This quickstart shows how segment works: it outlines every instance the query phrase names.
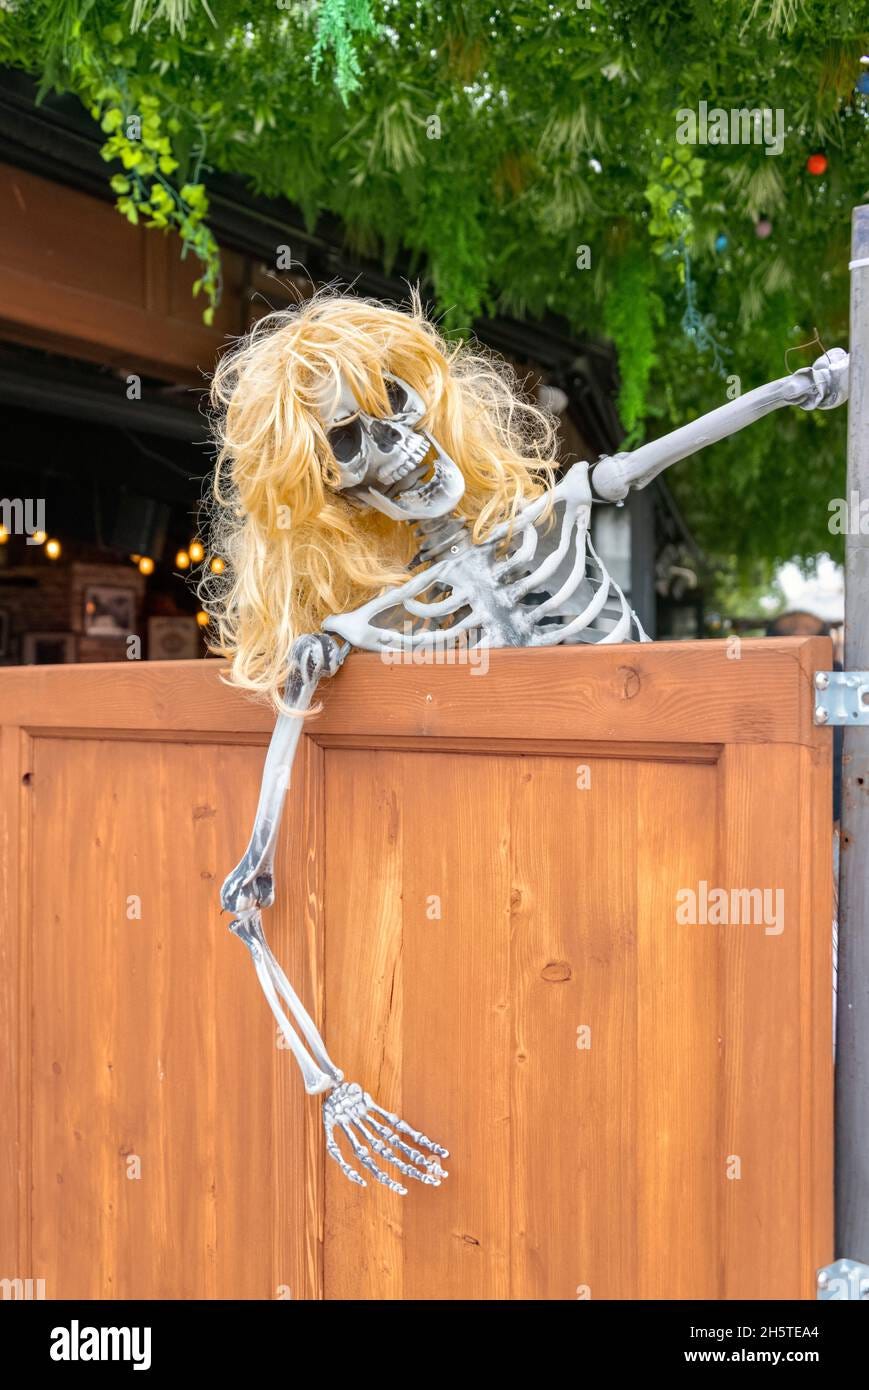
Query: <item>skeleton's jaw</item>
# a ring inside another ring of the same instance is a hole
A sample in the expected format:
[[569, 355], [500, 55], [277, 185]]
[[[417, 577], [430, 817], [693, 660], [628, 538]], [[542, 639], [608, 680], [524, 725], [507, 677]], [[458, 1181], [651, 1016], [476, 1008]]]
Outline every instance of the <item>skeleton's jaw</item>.
[[[394, 478], [387, 492], [375, 485], [357, 489], [354, 494], [367, 505], [398, 521], [415, 521], [441, 517], [453, 512], [465, 493], [465, 481], [460, 469], [427, 432], [421, 432], [430, 445], [420, 463]], [[421, 482], [432, 467], [433, 473], [429, 481]]]

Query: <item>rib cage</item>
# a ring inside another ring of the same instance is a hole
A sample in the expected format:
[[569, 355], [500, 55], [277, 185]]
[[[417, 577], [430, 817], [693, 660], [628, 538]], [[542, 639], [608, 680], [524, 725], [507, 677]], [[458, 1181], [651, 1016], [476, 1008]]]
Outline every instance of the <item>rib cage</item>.
[[352, 612], [327, 618], [323, 628], [359, 648], [372, 651], [433, 651], [462, 642], [472, 647], [543, 646], [582, 642], [601, 643], [648, 640], [619, 586], [609, 575], [590, 541], [589, 528], [592, 501], [587, 464], [579, 462], [552, 488], [521, 510], [514, 522], [500, 525], [483, 544], [474, 544], [464, 526], [457, 530], [455, 517], [446, 517], [425, 535], [424, 554], [438, 556], [445, 546], [447, 551], [401, 585], [389, 589]]

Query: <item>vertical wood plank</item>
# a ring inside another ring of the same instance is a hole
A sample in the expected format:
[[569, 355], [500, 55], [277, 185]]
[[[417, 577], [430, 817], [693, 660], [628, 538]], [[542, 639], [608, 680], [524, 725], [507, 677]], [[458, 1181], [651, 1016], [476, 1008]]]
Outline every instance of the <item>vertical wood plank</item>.
[[[333, 1061], [344, 1071], [346, 1080], [359, 1082], [384, 1107], [401, 1106], [402, 1013], [403, 1009], [402, 916], [403, 759], [398, 755], [360, 750], [342, 756], [326, 753], [325, 855], [327, 864], [325, 985], [328, 1002], [325, 1039]], [[399, 1199], [371, 1183], [365, 1190], [352, 1186], [329, 1159], [325, 1172], [324, 1289], [325, 1298], [400, 1298], [404, 1296], [403, 1210]], [[349, 1161], [347, 1140], [339, 1134], [339, 1144]]]
[[724, 886], [767, 889], [783, 893], [784, 925], [780, 934], [763, 926], [728, 928], [724, 941], [722, 1015], [725, 1067], [725, 1149], [740, 1160], [741, 1177], [725, 1184], [722, 1241], [725, 1297], [762, 1298], [812, 1296], [814, 1259], [831, 1241], [830, 1104], [831, 1088], [831, 867], [832, 817], [828, 754], [812, 777], [807, 751], [781, 746], [748, 750], [730, 746], [722, 757], [721, 861]]
[[28, 921], [26, 909], [30, 859], [28, 803], [31, 741], [16, 724], [0, 727], [0, 1111], [4, 1117], [0, 1129], [0, 1278], [40, 1278], [45, 1276], [33, 1268], [30, 1241], [30, 1014], [27, 1004], [31, 993]]
[[[325, 923], [324, 752], [313, 739], [303, 733], [285, 808], [283, 830], [275, 870], [277, 927], [273, 947], [288, 976], [320, 1030], [325, 1033], [325, 992], [324, 981]], [[323, 1299], [324, 1150], [319, 1098], [306, 1097], [292, 1054], [280, 1048], [277, 1081], [279, 1135], [298, 1135], [304, 1154], [304, 1169], [283, 1165], [284, 1180], [276, 1192], [275, 1237], [280, 1249], [280, 1265], [290, 1271], [289, 1282], [293, 1298]], [[287, 1151], [286, 1139], [281, 1138], [281, 1147]]]
[[449, 1177], [439, 1189], [413, 1188], [404, 1200], [405, 1298], [431, 1298], [433, 1288], [448, 1299], [504, 1299], [510, 1296], [510, 1247], [516, 1231], [511, 1195], [512, 1078], [518, 1045], [511, 1027], [512, 975], [510, 821], [516, 778], [515, 758], [456, 757], [419, 753], [404, 759], [402, 864], [404, 1041], [401, 1111], [407, 1121], [450, 1149]]
[[718, 1154], [719, 1056], [716, 1016], [719, 989], [719, 931], [710, 925], [682, 923], [676, 918], [680, 890], [697, 891], [700, 879], [714, 880], [717, 811], [715, 769], [707, 766], [644, 764], [637, 769], [636, 903], [638, 950], [636, 985], [638, 1122], [636, 1140], [636, 1200], [639, 1208], [637, 1298], [719, 1298], [720, 1271], [715, 1257], [723, 1166]]
[[797, 811], [798, 848], [800, 869], [800, 1026], [801, 1198], [799, 1288], [795, 1295], [812, 1301], [817, 1295], [816, 1273], [834, 1259], [834, 1065], [832, 987], [832, 933], [831, 926], [833, 870], [831, 808], [832, 796], [832, 741], [799, 750], [799, 803]]
[[[277, 1266], [273, 1236], [276, 1191], [296, 1194], [296, 1235], [303, 1230], [303, 1126], [287, 1127], [302, 1102], [277, 1103], [275, 1091], [285, 1064], [251, 964], [219, 914], [217, 891], [225, 867], [239, 851], [236, 815], [252, 816], [259, 749], [89, 740], [40, 740], [33, 778], [35, 863], [61, 868], [34, 896], [33, 1079], [34, 1153], [34, 1257], [46, 1270], [56, 1297], [273, 1297], [286, 1272]], [[74, 827], [74, 836], [58, 849], [58, 826]], [[141, 900], [141, 917], [127, 917], [135, 897]]]
[[516, 790], [513, 806], [513, 966], [511, 1007], [516, 1044], [513, 1081], [514, 1213], [513, 1297], [566, 1299], [629, 1296], [635, 1285], [637, 1209], [632, 1179], [636, 1140], [636, 875], [621, 870], [634, 862], [636, 851], [636, 767], [620, 762], [564, 758], [514, 758]]

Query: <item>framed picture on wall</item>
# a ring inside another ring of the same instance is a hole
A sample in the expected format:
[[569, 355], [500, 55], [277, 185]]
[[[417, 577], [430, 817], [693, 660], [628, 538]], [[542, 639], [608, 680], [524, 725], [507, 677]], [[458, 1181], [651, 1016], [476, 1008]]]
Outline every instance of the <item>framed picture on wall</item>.
[[88, 636], [118, 638], [135, 633], [136, 605], [136, 592], [131, 588], [96, 585], [88, 585], [84, 592], [84, 631]]
[[22, 635], [22, 664], [65, 664], [76, 661], [76, 638], [73, 632], [33, 632]]

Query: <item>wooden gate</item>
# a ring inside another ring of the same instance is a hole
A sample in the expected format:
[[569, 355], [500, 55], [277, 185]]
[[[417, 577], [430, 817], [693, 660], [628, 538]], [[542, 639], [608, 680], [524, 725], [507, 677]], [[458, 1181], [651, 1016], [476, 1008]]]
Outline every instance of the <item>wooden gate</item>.
[[448, 1182], [398, 1198], [375, 1187], [354, 1189], [324, 1157], [317, 1100], [306, 1098], [243, 949], [218, 913], [218, 886], [247, 842], [272, 715], [220, 682], [216, 662], [17, 669], [1, 673], [3, 898], [0, 926], [0, 1277], [44, 1279], [47, 1298], [777, 1298], [813, 1295], [815, 1269], [832, 1258], [831, 735], [812, 726], [812, 671], [831, 665], [825, 639], [491, 652], [487, 666], [384, 665], [375, 655], [353, 654], [302, 737], [282, 838], [276, 906], [265, 923], [274, 950], [319, 1020], [335, 1061], [379, 1099], [452, 1149]]

